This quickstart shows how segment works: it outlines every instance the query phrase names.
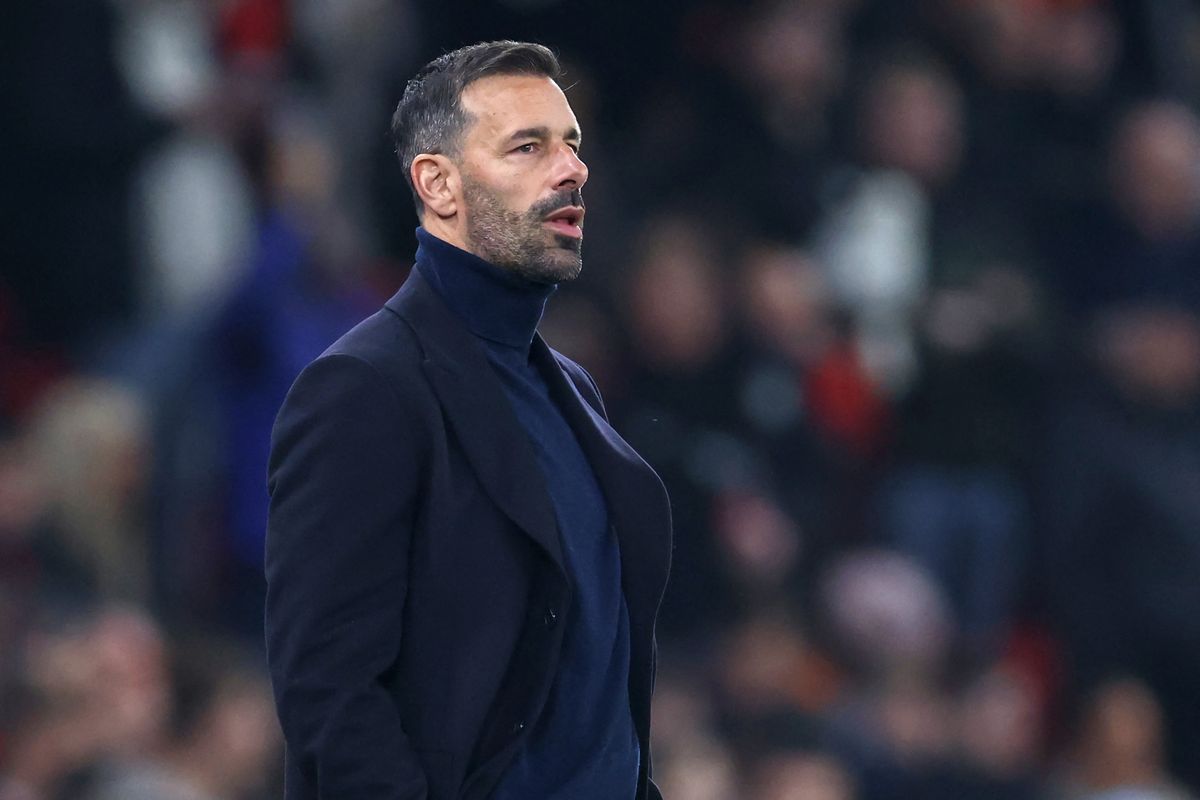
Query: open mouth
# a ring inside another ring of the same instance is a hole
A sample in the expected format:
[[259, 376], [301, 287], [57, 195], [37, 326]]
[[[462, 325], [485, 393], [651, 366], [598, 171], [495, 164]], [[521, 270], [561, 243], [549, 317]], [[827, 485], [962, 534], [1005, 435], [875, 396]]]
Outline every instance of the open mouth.
[[569, 206], [554, 212], [545, 219], [545, 224], [557, 233], [573, 237], [582, 237], [582, 223], [585, 211], [581, 207]]

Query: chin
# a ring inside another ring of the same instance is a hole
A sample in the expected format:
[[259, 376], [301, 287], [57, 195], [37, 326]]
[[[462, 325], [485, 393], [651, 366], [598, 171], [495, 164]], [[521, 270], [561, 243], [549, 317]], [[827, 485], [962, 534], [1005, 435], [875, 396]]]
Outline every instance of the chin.
[[578, 277], [582, 269], [581, 240], [576, 238], [561, 236], [556, 236], [557, 246], [552, 248], [548, 251], [546, 261], [548, 267], [552, 267], [556, 271], [566, 274], [565, 281]]
[[533, 279], [546, 283], [557, 283], [570, 281], [578, 278], [582, 270], [582, 262], [579, 252], [558, 250], [548, 253], [534, 271], [537, 275]]
[[548, 272], [552, 277], [552, 282], [567, 282], [572, 281], [578, 278], [582, 271], [582, 264], [577, 260], [573, 261], [557, 263]]

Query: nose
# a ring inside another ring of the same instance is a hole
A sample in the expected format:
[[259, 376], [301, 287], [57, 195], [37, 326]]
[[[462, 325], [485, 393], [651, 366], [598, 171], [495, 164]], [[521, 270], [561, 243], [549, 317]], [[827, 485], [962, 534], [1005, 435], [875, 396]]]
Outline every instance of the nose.
[[581, 189], [588, 179], [588, 169], [575, 150], [564, 143], [560, 148], [560, 154], [556, 165], [555, 184], [555, 189]]

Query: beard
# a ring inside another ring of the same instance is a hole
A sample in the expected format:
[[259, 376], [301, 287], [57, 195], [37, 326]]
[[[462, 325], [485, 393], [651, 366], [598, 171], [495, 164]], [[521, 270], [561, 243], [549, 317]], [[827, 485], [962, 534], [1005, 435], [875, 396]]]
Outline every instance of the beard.
[[464, 174], [462, 178], [464, 198], [467, 209], [467, 240], [472, 251], [485, 260], [531, 281], [546, 284], [575, 280], [582, 271], [581, 239], [556, 233], [545, 228], [543, 223], [547, 215], [567, 205], [583, 206], [579, 189], [561, 191], [537, 202], [523, 213], [509, 209], [497, 194], [484, 184]]

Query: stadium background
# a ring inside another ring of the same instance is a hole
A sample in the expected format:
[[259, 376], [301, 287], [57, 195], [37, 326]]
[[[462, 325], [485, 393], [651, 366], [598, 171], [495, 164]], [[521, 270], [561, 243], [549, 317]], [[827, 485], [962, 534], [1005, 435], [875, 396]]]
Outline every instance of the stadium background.
[[268, 427], [298, 368], [396, 289], [410, 265], [415, 217], [385, 131], [407, 76], [436, 54], [480, 39], [521, 38], [549, 43], [562, 55], [591, 173], [584, 277], [553, 299], [542, 332], [597, 377], [616, 425], [662, 474], [674, 499], [677, 551], [662, 620], [655, 723], [657, 777], [669, 799], [1184, 798], [1200, 789], [1200, 7], [1186, 0], [840, 0], [600, 2], [408, 0], [42, 0], [6, 8], [0, 68], [0, 798], [242, 799], [279, 797], [280, 740], [262, 670], [260, 578]]

